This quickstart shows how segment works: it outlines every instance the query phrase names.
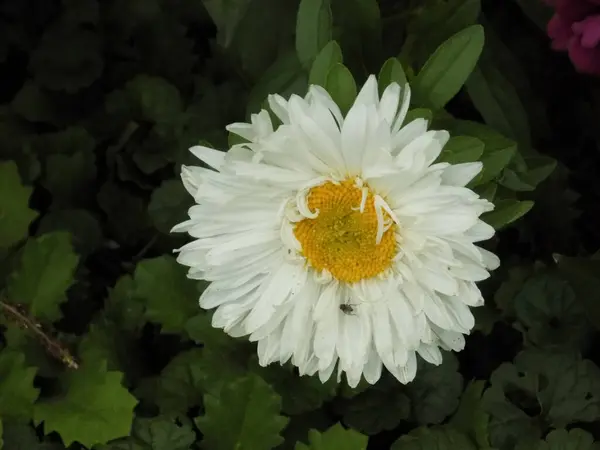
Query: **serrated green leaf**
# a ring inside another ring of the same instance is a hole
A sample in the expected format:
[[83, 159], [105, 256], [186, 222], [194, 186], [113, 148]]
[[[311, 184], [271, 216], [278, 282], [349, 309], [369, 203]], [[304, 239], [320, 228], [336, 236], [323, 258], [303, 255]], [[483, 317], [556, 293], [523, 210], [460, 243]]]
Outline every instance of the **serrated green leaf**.
[[160, 324], [163, 332], [183, 332], [188, 319], [197, 313], [199, 293], [196, 282], [186, 277], [186, 268], [176, 262], [173, 257], [165, 255], [153, 259], [149, 259], [139, 262], [135, 270], [134, 279], [136, 287], [135, 296], [145, 300], [145, 315], [148, 320]]
[[200, 310], [197, 314], [189, 319], [185, 325], [185, 329], [189, 337], [196, 342], [205, 346], [207, 346], [212, 350], [227, 350], [236, 345], [239, 341], [225, 333], [220, 329], [213, 327], [211, 321], [211, 313], [203, 310]]
[[486, 123], [508, 137], [526, 144], [531, 142], [531, 134], [528, 117], [524, 107], [514, 87], [489, 58], [482, 58], [466, 82], [466, 89], [471, 100], [484, 119]]
[[30, 223], [38, 216], [37, 212], [29, 208], [29, 199], [33, 188], [23, 186], [15, 162], [0, 162], [0, 249], [10, 247], [23, 239], [27, 236]]
[[482, 154], [483, 154], [485, 145], [482, 141], [476, 138], [467, 136], [453, 136], [448, 141], [444, 147], [438, 159], [439, 162], [447, 162], [451, 164], [457, 164], [469, 162], [478, 161]]
[[327, 75], [326, 88], [334, 101], [340, 108], [343, 114], [347, 113], [357, 97], [357, 87], [352, 73], [341, 63], [338, 63], [333, 65]]
[[366, 450], [368, 441], [367, 436], [362, 435], [354, 430], [350, 429], [345, 429], [338, 423], [322, 433], [315, 430], [309, 431], [309, 444], [298, 443], [294, 450], [331, 450], [340, 448], [346, 450]]
[[541, 425], [545, 422], [559, 428], [578, 422], [592, 422], [600, 419], [600, 369], [588, 360], [584, 360], [576, 354], [534, 349], [529, 349], [518, 354], [513, 364], [504, 363], [491, 375], [491, 387], [484, 392], [483, 401], [485, 409], [490, 415], [489, 427], [491, 444], [495, 447], [503, 448], [507, 446], [514, 445], [520, 441], [529, 442], [539, 439], [542, 433]]
[[[384, 63], [380, 70], [378, 77], [378, 84], [379, 94], [382, 95], [387, 86], [395, 82], [403, 89], [407, 83], [407, 79], [401, 63], [397, 58], [390, 58], [384, 62]], [[406, 124], [410, 121], [406, 120]]]
[[71, 234], [73, 246], [78, 253], [82, 255], [87, 255], [98, 249], [102, 243], [103, 235], [102, 230], [97, 218], [92, 215], [88, 210], [78, 209], [68, 209], [66, 210], [52, 211], [44, 216], [40, 222], [36, 235], [40, 235], [60, 231], [65, 231]]
[[415, 104], [436, 109], [440, 109], [457, 94], [469, 76], [475, 66], [483, 48], [484, 38], [483, 28], [479, 25], [473, 25], [457, 33], [438, 47], [419, 72], [414, 80], [412, 85]]
[[196, 419], [197, 424], [203, 434], [203, 445], [214, 450], [233, 450], [243, 448], [257, 448], [270, 449], [275, 447], [283, 441], [280, 434], [285, 427], [289, 419], [280, 415], [281, 399], [267, 383], [256, 375], [249, 375], [245, 377], [225, 384], [217, 395], [204, 395], [205, 415]]
[[131, 437], [118, 440], [104, 446], [100, 446], [99, 450], [189, 450], [196, 438], [193, 428], [188, 424], [179, 425], [171, 418], [164, 416], [150, 418], [137, 418], [134, 422]]
[[332, 23], [331, 6], [329, 0], [301, 0], [298, 10], [296, 28], [296, 51], [300, 62], [305, 68], [309, 69], [313, 61], [326, 44], [332, 38]]
[[489, 445], [488, 428], [489, 417], [485, 412], [482, 403], [482, 396], [485, 385], [485, 381], [472, 381], [467, 386], [462, 396], [457, 410], [449, 422], [450, 426], [470, 437], [480, 450], [486, 450], [491, 449]]
[[105, 307], [104, 312], [108, 318], [118, 324], [120, 328], [130, 331], [139, 331], [145, 322], [144, 317], [145, 306], [143, 300], [136, 297], [136, 285], [133, 279], [130, 275], [123, 275], [109, 291], [109, 295], [105, 303]]
[[571, 286], [559, 277], [556, 272], [546, 272], [534, 276], [528, 279], [514, 298], [514, 307], [516, 316], [520, 323], [524, 325], [528, 340], [535, 345], [540, 346], [560, 347], [578, 349], [587, 341], [591, 334], [590, 325], [585, 312], [578, 302]]
[[19, 267], [10, 277], [7, 287], [7, 296], [12, 302], [26, 305], [33, 316], [41, 320], [54, 321], [61, 317], [59, 305], [66, 300], [66, 291], [74, 281], [73, 275], [78, 264], [79, 258], [73, 251], [70, 240], [70, 235], [62, 232], [56, 232], [28, 240], [23, 251]]
[[598, 442], [594, 443], [594, 437], [589, 433], [580, 429], [572, 429], [568, 431], [564, 429], [558, 429], [550, 432], [544, 441], [540, 441], [535, 445], [526, 445], [524, 444], [517, 446], [516, 450], [596, 450], [600, 449], [600, 443]]
[[448, 426], [443, 427], [419, 428], [399, 438], [392, 446], [390, 450], [431, 450], [435, 449], [444, 450], [476, 450], [476, 448], [471, 442], [467, 436]]
[[481, 219], [498, 230], [517, 220], [529, 212], [534, 205], [534, 201], [522, 201], [511, 199], [504, 200], [499, 200], [495, 201], [495, 210], [482, 214]]
[[405, 387], [411, 400], [413, 416], [419, 424], [439, 424], [457, 408], [462, 390], [463, 379], [458, 370], [458, 362], [453, 353], [444, 352], [442, 365], [436, 366], [419, 359], [418, 363], [419, 377]]
[[156, 228], [167, 235], [175, 224], [183, 222], [186, 218], [187, 209], [191, 206], [191, 200], [181, 181], [177, 179], [163, 181], [159, 187], [153, 191], [148, 208], [148, 212]]
[[342, 63], [343, 61], [342, 53], [339, 45], [336, 41], [332, 40], [325, 45], [317, 55], [312, 64], [309, 75], [309, 84], [325, 87], [327, 80], [327, 75], [333, 66], [338, 63]]
[[77, 370], [70, 373], [66, 380], [66, 392], [63, 396], [41, 401], [35, 404], [33, 419], [36, 425], [44, 423], [44, 432], [48, 434], [54, 431], [58, 432], [66, 446], [70, 446], [74, 442], [78, 442], [87, 447], [106, 443], [111, 440], [129, 435], [134, 417], [133, 411], [138, 402], [121, 384], [123, 373], [107, 371], [106, 362], [92, 363], [85, 363]]
[[4, 349], [0, 352], [0, 418], [30, 419], [33, 408], [33, 404], [39, 396], [39, 390], [34, 387], [33, 383], [37, 372], [36, 368], [26, 366], [24, 354], [17, 352]]
[[555, 255], [554, 257], [557, 263], [558, 269], [565, 278], [570, 281], [572, 287], [577, 294], [577, 300], [586, 312], [590, 322], [594, 324], [597, 329], [600, 329], [600, 260], [594, 259], [568, 257], [561, 255]]

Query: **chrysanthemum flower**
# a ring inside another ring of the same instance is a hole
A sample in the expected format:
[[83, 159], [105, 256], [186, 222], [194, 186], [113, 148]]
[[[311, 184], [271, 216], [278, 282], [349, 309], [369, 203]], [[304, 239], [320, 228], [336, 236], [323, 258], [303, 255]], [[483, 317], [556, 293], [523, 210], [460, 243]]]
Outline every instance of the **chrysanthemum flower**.
[[404, 124], [410, 101], [410, 87], [391, 84], [379, 99], [376, 77], [370, 76], [345, 117], [324, 88], [311, 86], [305, 98], [294, 95], [288, 100], [276, 95], [269, 96], [269, 106], [282, 124], [276, 127], [265, 109], [252, 117], [252, 123], [235, 123], [226, 128], [249, 141], [223, 152], [197, 145], [190, 151], [211, 168], [182, 167], [182, 181], [197, 203], [189, 211], [190, 219], [176, 226], [173, 231], [188, 232], [195, 240], [179, 249], [178, 262], [190, 267], [189, 278], [212, 281], [200, 298], [200, 307], [215, 310], [211, 324], [235, 337], [246, 336], [257, 342], [260, 365], [291, 360], [303, 375], [318, 373], [323, 382], [331, 377], [337, 363], [339, 377], [345, 372], [350, 386], [357, 386], [362, 376], [371, 384], [380, 378], [383, 365], [403, 384], [415, 379], [418, 354], [432, 365], [442, 363], [441, 349], [460, 351], [475, 321], [469, 307], [483, 305], [483, 298], [475, 283], [486, 278], [499, 263], [495, 255], [473, 244], [492, 237], [495, 230], [478, 218], [494, 206], [464, 186], [483, 169], [480, 162], [453, 165], [435, 162], [450, 134], [445, 131], [427, 131], [427, 121], [420, 118]]

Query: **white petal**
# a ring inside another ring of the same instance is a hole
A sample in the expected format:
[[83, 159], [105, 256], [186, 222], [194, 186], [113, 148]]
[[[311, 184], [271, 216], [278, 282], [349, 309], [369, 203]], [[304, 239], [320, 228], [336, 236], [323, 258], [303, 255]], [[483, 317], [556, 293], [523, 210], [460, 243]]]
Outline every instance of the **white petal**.
[[444, 184], [454, 186], [464, 186], [467, 184], [481, 172], [483, 165], [481, 162], [472, 162], [468, 163], [464, 163], [452, 165], [444, 170], [442, 177]]
[[207, 164], [215, 169], [220, 170], [223, 165], [225, 161], [225, 157], [226, 153], [207, 147], [198, 145], [190, 148], [190, 152]]

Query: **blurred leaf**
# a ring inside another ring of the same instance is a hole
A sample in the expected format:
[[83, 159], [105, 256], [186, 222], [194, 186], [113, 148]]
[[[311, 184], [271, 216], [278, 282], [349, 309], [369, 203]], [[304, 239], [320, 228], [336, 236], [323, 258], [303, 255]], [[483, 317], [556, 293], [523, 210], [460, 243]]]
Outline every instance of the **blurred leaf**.
[[558, 277], [554, 271], [536, 275], [528, 279], [514, 299], [514, 307], [517, 318], [525, 327], [528, 338], [535, 346], [547, 346], [577, 349], [590, 337], [591, 332], [590, 327], [586, 314], [577, 301], [574, 291], [568, 283]]
[[435, 449], [444, 450], [476, 450], [476, 447], [472, 444], [467, 436], [448, 426], [442, 426], [444, 427], [418, 428], [401, 437], [391, 446], [391, 450], [431, 450]]
[[46, 157], [51, 154], [73, 155], [79, 153], [87, 155], [93, 154], [96, 147], [96, 141], [92, 135], [84, 128], [77, 126], [70, 126], [63, 130], [51, 133], [47, 133], [36, 136], [33, 140], [31, 145], [33, 150], [41, 156]]
[[130, 275], [124, 275], [118, 279], [114, 287], [109, 290], [109, 294], [105, 304], [104, 312], [111, 320], [118, 324], [120, 328], [130, 331], [139, 331], [142, 327], [144, 323], [145, 304], [144, 300], [137, 297], [136, 294], [137, 289], [136, 284]]
[[572, 429], [568, 431], [564, 429], [558, 429], [552, 431], [547, 435], [545, 440], [541, 441], [535, 445], [518, 445], [515, 450], [596, 450], [600, 449], [600, 443], [598, 442], [594, 443], [594, 437], [589, 433], [580, 429]]
[[196, 286], [196, 282], [186, 277], [186, 267], [177, 263], [173, 257], [166, 255], [141, 261], [136, 267], [134, 275], [134, 280], [136, 287], [135, 296], [146, 301], [145, 314], [148, 320], [160, 324], [163, 332], [167, 333], [178, 332], [183, 332], [187, 320], [197, 312], [199, 293]]
[[334, 65], [343, 61], [341, 50], [338, 43], [335, 41], [329, 41], [321, 50], [317, 55], [310, 70], [309, 77], [309, 84], [319, 85], [323, 87], [326, 87], [327, 75]]
[[529, 349], [517, 354], [514, 364], [504, 363], [491, 375], [491, 387], [484, 392], [483, 401], [485, 409], [490, 415], [489, 431], [491, 444], [495, 447], [504, 448], [522, 441], [527, 442], [537, 441], [542, 433], [541, 424], [546, 423], [558, 428], [577, 422], [593, 422], [600, 418], [600, 369], [591, 362], [571, 353], [552, 352], [535, 349]]
[[10, 247], [25, 238], [28, 234], [29, 225], [38, 216], [37, 212], [29, 208], [29, 199], [33, 188], [23, 186], [15, 163], [11, 161], [9, 162], [0, 162], [0, 249]]
[[[401, 63], [397, 58], [389, 58], [382, 66], [378, 76], [378, 80], [379, 94], [382, 95], [388, 85], [392, 83], [398, 83], [402, 90], [404, 90], [407, 79]], [[410, 121], [406, 120], [406, 124]]]
[[352, 73], [341, 63], [334, 64], [327, 75], [326, 88], [334, 101], [340, 108], [342, 114], [346, 114], [354, 102], [357, 94], [357, 87]]
[[219, 33], [219, 40], [221, 45], [228, 47], [231, 43], [236, 32], [238, 26], [252, 2], [252, 0], [202, 0], [203, 3], [218, 29]]
[[243, 378], [225, 384], [217, 395], [208, 394], [204, 397], [205, 415], [197, 418], [196, 422], [203, 434], [203, 445], [214, 450], [233, 450], [241, 448], [253, 448], [270, 449], [275, 447], [283, 441], [280, 434], [285, 427], [289, 419], [280, 415], [281, 400], [271, 387], [260, 378], [255, 375], [249, 375]]
[[55, 431], [59, 433], [65, 445], [69, 446], [76, 441], [88, 447], [98, 444], [104, 444], [110, 440], [129, 435], [134, 416], [133, 410], [138, 402], [121, 384], [122, 373], [107, 371], [105, 362], [91, 364], [85, 364], [77, 370], [70, 373], [66, 380], [66, 392], [64, 396], [38, 402], [35, 406], [34, 417], [34, 422], [37, 426], [43, 422], [45, 435]]
[[165, 234], [169, 234], [173, 226], [184, 221], [187, 217], [186, 213], [192, 202], [180, 179], [173, 179], [171, 180], [164, 180], [160, 186], [153, 191], [148, 208], [148, 212], [156, 228]]
[[324, 47], [332, 39], [332, 23], [331, 6], [329, 0], [301, 0], [297, 16], [296, 33], [296, 49], [299, 61], [306, 68], [310, 68], [315, 58]]
[[11, 275], [8, 281], [7, 296], [11, 302], [26, 305], [30, 314], [39, 319], [52, 322], [61, 318], [60, 304], [66, 300], [66, 291], [74, 281], [74, 272], [78, 264], [79, 258], [73, 251], [69, 234], [62, 232], [57, 232], [30, 239], [26, 243], [22, 253], [19, 266]]
[[530, 211], [534, 204], [534, 201], [528, 201], [510, 200], [495, 200], [495, 208], [493, 211], [482, 214], [481, 219], [498, 230], [517, 220]]
[[320, 408], [324, 402], [332, 399], [335, 395], [336, 387], [336, 383], [332, 382], [322, 383], [317, 376], [300, 376], [294, 373], [291, 366], [271, 365], [260, 369], [256, 372], [269, 383], [282, 398], [282, 411], [287, 415], [291, 416], [300, 414]]
[[489, 416], [485, 413], [482, 403], [482, 396], [485, 385], [485, 381], [473, 381], [468, 384], [463, 393], [458, 408], [449, 423], [452, 427], [470, 437], [472, 442], [476, 444], [478, 449], [483, 450], [492, 449], [489, 445], [488, 426]]
[[410, 400], [404, 392], [397, 386], [379, 383], [354, 397], [341, 403], [341, 409], [343, 413], [343, 422], [347, 425], [356, 430], [367, 435], [374, 435], [387, 430], [392, 430], [398, 426], [403, 420], [407, 420], [410, 415], [411, 404]]
[[[40, 85], [53, 90], [64, 90], [72, 93], [89, 86], [101, 75], [104, 65], [101, 52], [101, 42], [99, 37], [95, 32], [82, 28], [65, 25], [58, 23], [46, 29], [36, 50], [32, 53], [30, 63], [36, 82]], [[69, 48], [68, 52], [63, 49]]]
[[[257, 82], [249, 94], [247, 104], [247, 113], [248, 117], [252, 113], [258, 113], [261, 108], [263, 102], [269, 94], [278, 93], [284, 96], [292, 87], [294, 90], [297, 83], [306, 82], [307, 78], [303, 71], [297, 56], [295, 52], [288, 52], [279, 57]], [[306, 91], [305, 85], [303, 90]]]
[[57, 231], [65, 231], [71, 234], [73, 246], [77, 253], [83, 255], [87, 255], [95, 251], [101, 246], [103, 237], [102, 230], [98, 221], [88, 210], [78, 209], [69, 209], [65, 210], [52, 211], [45, 215], [40, 222], [37, 234], [37, 236]]
[[136, 418], [133, 425], [132, 436], [127, 438], [118, 440], [104, 446], [100, 446], [97, 450], [189, 450], [196, 439], [194, 431], [190, 425], [186, 424], [179, 425], [171, 418], [164, 416], [149, 418]]
[[577, 299], [586, 312], [588, 319], [600, 330], [600, 260], [595, 259], [577, 258], [560, 255], [555, 255], [554, 257], [557, 263], [558, 269], [565, 278], [570, 281], [572, 287], [577, 294]]
[[446, 103], [456, 95], [470, 75], [475, 66], [483, 48], [484, 38], [483, 28], [479, 25], [473, 25], [457, 33], [440, 45], [427, 61], [414, 80], [412, 84], [415, 105], [439, 109], [444, 107]]
[[45, 442], [41, 443], [36, 434], [36, 430], [28, 424], [18, 422], [8, 421], [5, 420], [2, 427], [3, 429], [2, 438], [4, 441], [4, 450], [65, 450], [65, 447], [57, 443]]
[[40, 391], [34, 387], [34, 379], [36, 375], [37, 369], [33, 367], [27, 367], [25, 363], [25, 358], [23, 354], [18, 352], [3, 349], [0, 353], [0, 418], [4, 419], [11, 418], [28, 420], [31, 416], [33, 409], [33, 404], [37, 399]]
[[14, 112], [26, 120], [33, 122], [48, 123], [55, 124], [60, 117], [59, 107], [53, 100], [50, 95], [32, 81], [27, 81], [17, 93], [11, 102], [11, 106]]
[[484, 119], [486, 123], [508, 137], [522, 143], [529, 144], [531, 140], [531, 133], [527, 114], [515, 89], [489, 58], [481, 58], [479, 62], [466, 82], [466, 89], [473, 103]]
[[457, 164], [478, 161], [484, 151], [485, 146], [483, 142], [479, 139], [467, 136], [453, 136], [448, 141], [444, 147], [438, 159], [438, 162], [447, 162], [451, 164]]
[[340, 424], [336, 424], [325, 431], [321, 433], [316, 430], [309, 431], [309, 444], [297, 443], [294, 450], [326, 450], [339, 448], [346, 450], [367, 450], [368, 438], [351, 429], [344, 429]]
[[553, 14], [553, 9], [544, 2], [542, 2], [535, 0], [515, 0], [525, 14], [533, 23], [539, 27], [542, 32], [546, 33], [547, 25]]
[[418, 424], [439, 424], [457, 408], [462, 390], [463, 379], [458, 370], [458, 362], [453, 353], [443, 352], [443, 363], [439, 367], [419, 359], [418, 364], [419, 377], [405, 387], [411, 400], [412, 408], [412, 414]]
[[93, 191], [96, 174], [96, 168], [95, 155], [89, 150], [81, 150], [71, 155], [57, 154], [49, 155], [45, 163], [45, 175], [43, 181], [43, 185], [52, 195], [52, 208], [76, 207], [84, 205], [88, 197]]

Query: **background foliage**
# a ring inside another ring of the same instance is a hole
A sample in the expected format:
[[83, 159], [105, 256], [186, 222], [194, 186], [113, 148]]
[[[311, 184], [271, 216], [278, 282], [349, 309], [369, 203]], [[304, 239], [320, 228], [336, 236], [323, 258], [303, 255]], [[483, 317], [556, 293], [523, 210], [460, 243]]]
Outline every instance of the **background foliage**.
[[[552, 53], [543, 30], [551, 12], [535, 0], [409, 0], [5, 0], [0, 3], [0, 189], [0, 448], [11, 450], [63, 449], [134, 450], [332, 449], [453, 450], [588, 450], [600, 448], [600, 361], [598, 331], [600, 323], [600, 235], [598, 171], [600, 167], [600, 90], [596, 80], [576, 75], [565, 56]], [[168, 233], [184, 216], [191, 203], [178, 178], [180, 165], [193, 162], [186, 148], [200, 142], [225, 149], [230, 139], [223, 126], [259, 110], [269, 92], [304, 94], [309, 82], [324, 85], [343, 108], [349, 108], [357, 89], [371, 72], [378, 74], [381, 89], [391, 81], [410, 81], [414, 95], [411, 116], [431, 119], [434, 127], [449, 129], [454, 135], [440, 158], [453, 162], [483, 160], [485, 169], [472, 187], [498, 206], [484, 219], [501, 231], [490, 244], [504, 264], [482, 287], [488, 304], [476, 310], [477, 326], [462, 353], [445, 355], [442, 366], [422, 365], [414, 382], [404, 387], [385, 375], [376, 386], [361, 385], [356, 389], [297, 375], [291, 367], [258, 367], [253, 345], [210, 328], [210, 314], [199, 310], [196, 301], [205, 284], [188, 280], [170, 252], [186, 240]]]

